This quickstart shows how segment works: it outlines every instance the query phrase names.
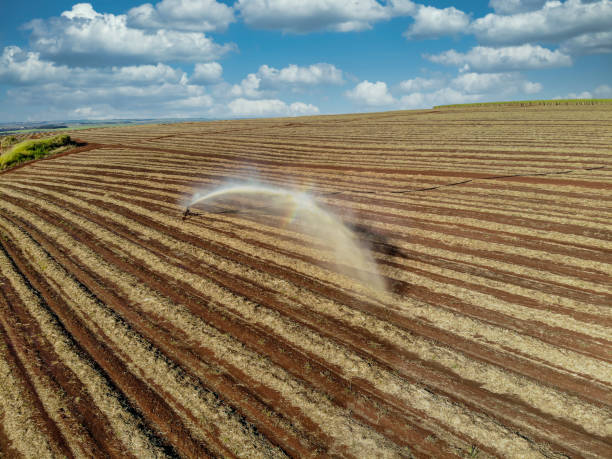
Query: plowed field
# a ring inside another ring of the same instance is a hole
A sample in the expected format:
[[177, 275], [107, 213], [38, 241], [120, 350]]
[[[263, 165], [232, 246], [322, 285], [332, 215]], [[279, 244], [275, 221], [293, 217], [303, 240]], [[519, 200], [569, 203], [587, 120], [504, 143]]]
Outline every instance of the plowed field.
[[[612, 457], [612, 105], [593, 106], [460, 108], [375, 114], [137, 126], [78, 131], [73, 136], [89, 144], [75, 152], [31, 163], [0, 174], [0, 456], [59, 457], [442, 457]], [[337, 272], [322, 246], [279, 222], [275, 216], [196, 209], [183, 220], [184, 203], [195, 191], [254, 176], [268, 184], [310, 190], [317, 201], [340, 216], [371, 249], [388, 289], [378, 294]]]

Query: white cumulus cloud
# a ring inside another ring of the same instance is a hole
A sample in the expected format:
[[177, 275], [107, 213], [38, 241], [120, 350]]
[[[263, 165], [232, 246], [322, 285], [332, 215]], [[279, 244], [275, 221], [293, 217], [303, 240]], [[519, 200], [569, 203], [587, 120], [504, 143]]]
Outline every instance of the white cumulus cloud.
[[417, 92], [408, 95], [402, 96], [399, 102], [400, 109], [417, 109], [430, 108], [437, 105], [455, 104], [476, 102], [482, 99], [482, 95], [478, 94], [467, 94], [455, 89], [449, 87], [445, 87], [429, 93]]
[[352, 100], [361, 105], [374, 106], [384, 106], [393, 104], [395, 100], [389, 91], [385, 82], [379, 81], [373, 83], [367, 80], [365, 80], [357, 84], [353, 89], [346, 92], [345, 95]]
[[571, 57], [558, 50], [553, 51], [543, 47], [526, 44], [518, 46], [501, 47], [497, 48], [493, 47], [476, 46], [466, 53], [461, 53], [454, 50], [450, 50], [437, 55], [424, 55], [432, 62], [460, 67], [466, 71], [489, 72], [513, 70], [536, 69], [570, 66], [572, 62]]
[[[108, 118], [117, 117], [130, 118], [155, 117], [206, 116], [214, 100], [202, 86], [191, 84], [184, 71], [161, 63], [150, 65], [111, 66], [99, 68], [73, 67], [55, 64], [40, 57], [38, 53], [24, 51], [17, 47], [6, 47], [0, 57], [0, 83], [8, 83], [7, 100], [11, 100], [11, 118], [16, 119], [20, 116], [39, 119]], [[36, 113], [27, 112], [28, 107], [36, 107]]]
[[499, 44], [515, 44], [541, 42], [557, 43], [587, 33], [605, 32], [610, 30], [612, 23], [612, 2], [608, 0], [585, 2], [578, 0], [566, 0], [565, 2], [557, 1], [547, 1], [540, 9], [531, 11], [507, 15], [489, 14], [472, 22], [471, 30], [482, 43]]
[[533, 94], [537, 93], [541, 91], [543, 87], [541, 83], [535, 82], [526, 81], [522, 83], [522, 91], [527, 94]]
[[575, 55], [590, 54], [597, 54], [612, 53], [612, 31], [605, 32], [601, 32], [587, 33], [565, 41], [561, 44], [561, 50], [564, 52]]
[[53, 83], [60, 83], [74, 87], [101, 86], [128, 84], [184, 83], [185, 73], [180, 70], [161, 63], [154, 65], [137, 65], [118, 67], [118, 66], [99, 68], [70, 67], [63, 65], [58, 65], [50, 61], [41, 59], [40, 54], [35, 52], [27, 52], [15, 46], [4, 47], [3, 53], [0, 57], [0, 81], [17, 85], [23, 85]]
[[420, 79], [406, 80], [407, 84], [399, 86], [402, 90], [410, 93], [402, 96], [397, 103], [398, 108], [408, 109], [429, 108], [437, 105], [456, 104], [483, 101], [491, 101], [508, 100], [518, 96], [523, 98], [527, 95], [537, 93], [543, 89], [540, 83], [528, 81], [518, 72], [479, 73], [473, 72], [461, 73], [447, 82], [443, 78], [433, 79]]
[[286, 84], [307, 85], [334, 84], [343, 84], [342, 71], [333, 65], [326, 63], [318, 63], [308, 66], [299, 66], [292, 64], [286, 67], [279, 69], [265, 65], [259, 68], [258, 75], [261, 79], [263, 83], [269, 86], [274, 86]]
[[540, 9], [545, 4], [547, 0], [490, 0], [489, 6], [494, 9], [497, 14], [510, 14], [521, 13]]
[[235, 48], [232, 44], [219, 45], [202, 33], [177, 31], [162, 29], [150, 32], [145, 30], [132, 28], [127, 25], [127, 15], [98, 14], [89, 3], [73, 5], [72, 10], [62, 13], [61, 17], [44, 20], [38, 19], [30, 22], [27, 26], [31, 31], [31, 46], [44, 57], [52, 59], [57, 62], [75, 65], [104, 66], [111, 64], [140, 63], [152, 63], [170, 61], [204, 61], [213, 60]]
[[247, 75], [247, 77], [242, 80], [240, 84], [236, 84], [232, 86], [230, 91], [230, 95], [234, 97], [238, 97], [259, 98], [263, 96], [263, 94], [260, 88], [261, 79], [256, 74], [252, 73]]
[[599, 85], [594, 91], [594, 95], [599, 98], [612, 98], [612, 88], [608, 85]]
[[129, 10], [127, 16], [127, 23], [130, 27], [150, 29], [165, 29], [206, 32], [217, 32], [226, 30], [229, 24], [235, 21], [233, 8], [214, 0], [164, 0], [154, 5], [147, 3]]
[[612, 87], [605, 84], [597, 86], [593, 91], [586, 90], [579, 92], [572, 92], [563, 96], [559, 95], [553, 98], [556, 99], [581, 99], [604, 98], [612, 98]]
[[468, 32], [468, 28], [470, 21], [469, 15], [453, 7], [440, 9], [430, 6], [419, 6], [414, 17], [414, 22], [403, 35], [410, 39], [418, 39], [435, 38], [447, 35], [459, 34]]
[[85, 78], [78, 84], [71, 81], [49, 83], [11, 88], [7, 92], [8, 98], [18, 107], [36, 106], [42, 109], [34, 115], [37, 119], [71, 119], [76, 116], [88, 118], [106, 118], [110, 117], [131, 118], [198, 116], [207, 116], [212, 100], [203, 87], [179, 83], [158, 82], [146, 84], [139, 82], [124, 82], [114, 79], [110, 73], [107, 84], [96, 84]]
[[256, 73], [251, 73], [238, 84], [234, 85], [231, 89], [231, 95], [235, 97], [260, 98], [267, 92], [274, 92], [286, 87], [292, 87], [294, 88], [308, 86], [325, 85], [335, 85], [344, 83], [342, 71], [333, 65], [326, 63], [318, 63], [308, 66], [299, 66], [292, 64], [286, 67], [279, 69], [266, 65], [261, 65]]
[[238, 0], [234, 6], [239, 11], [242, 18], [247, 25], [259, 29], [269, 29], [292, 33], [305, 33], [322, 30], [330, 30], [342, 32], [358, 31], [370, 29], [373, 23], [384, 20], [388, 20], [394, 16], [411, 14], [415, 10], [415, 6], [410, 0], [392, 0], [383, 5], [375, 0], [353, 0], [349, 1], [325, 0]]
[[190, 96], [174, 101], [174, 106], [181, 108], [193, 108], [200, 109], [210, 107], [212, 106], [214, 102], [212, 97], [207, 94], [202, 94], [200, 95]]
[[399, 85], [400, 89], [404, 92], [412, 93], [415, 92], [432, 90], [441, 88], [445, 83], [443, 79], [439, 78], [434, 78], [430, 79], [419, 77], [402, 81]]
[[167, 82], [177, 83], [181, 82], [185, 75], [182, 71], [164, 64], [159, 63], [156, 65], [146, 65], [115, 67], [112, 68], [111, 77], [114, 82], [144, 83]]
[[571, 93], [566, 96], [566, 98], [571, 99], [589, 99], [593, 98], [591, 92], [588, 91], [584, 91], [580, 93]]
[[41, 60], [39, 53], [25, 51], [16, 46], [9, 46], [4, 48], [2, 56], [0, 56], [0, 82], [16, 84], [35, 84], [40, 82], [67, 78], [70, 74], [70, 70], [65, 66], [58, 66], [51, 62]]
[[519, 92], [523, 92], [529, 94], [539, 92], [542, 88], [541, 84], [527, 81], [518, 73], [514, 72], [504, 73], [477, 73], [472, 72], [459, 75], [451, 81], [451, 85], [462, 92], [468, 94], [479, 94], [494, 93], [501, 96]]
[[223, 69], [221, 65], [217, 62], [208, 62], [206, 63], [199, 63], [195, 64], [194, 71], [190, 78], [190, 82], [201, 84], [205, 84], [214, 83], [221, 81]]
[[231, 101], [228, 105], [230, 112], [233, 116], [252, 116], [256, 117], [269, 116], [290, 116], [313, 115], [319, 113], [318, 109], [315, 105], [299, 102], [295, 102], [290, 104], [278, 99], [264, 99], [254, 100], [239, 98]]

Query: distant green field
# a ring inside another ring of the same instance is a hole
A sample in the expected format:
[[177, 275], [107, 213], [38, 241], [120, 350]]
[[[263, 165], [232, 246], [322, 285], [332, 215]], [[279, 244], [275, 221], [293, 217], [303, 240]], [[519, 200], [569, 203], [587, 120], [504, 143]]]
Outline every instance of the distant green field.
[[0, 156], [0, 170], [6, 169], [20, 164], [24, 162], [45, 157], [59, 152], [64, 150], [73, 144], [69, 135], [62, 134], [50, 138], [26, 140], [15, 145], [8, 151]]
[[544, 106], [567, 105], [589, 105], [608, 104], [612, 104], [612, 99], [555, 99], [551, 100], [531, 100], [517, 101], [495, 102], [472, 103], [464, 104], [441, 105], [432, 107], [436, 109], [441, 108], [470, 107], [501, 106]]

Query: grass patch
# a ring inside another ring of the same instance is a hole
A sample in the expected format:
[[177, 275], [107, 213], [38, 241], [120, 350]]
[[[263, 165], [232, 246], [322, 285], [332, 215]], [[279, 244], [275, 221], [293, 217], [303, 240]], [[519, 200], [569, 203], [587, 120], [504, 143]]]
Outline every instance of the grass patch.
[[45, 157], [58, 152], [73, 144], [69, 135], [58, 135], [50, 138], [27, 140], [17, 144], [10, 150], [0, 156], [0, 169], [6, 169], [20, 164], [24, 162]]
[[573, 105], [589, 105], [612, 104], [612, 99], [555, 99], [553, 100], [533, 100], [517, 101], [495, 102], [470, 103], [466, 104], [458, 104], [434, 106], [433, 109], [445, 108], [468, 107], [508, 106], [550, 106]]

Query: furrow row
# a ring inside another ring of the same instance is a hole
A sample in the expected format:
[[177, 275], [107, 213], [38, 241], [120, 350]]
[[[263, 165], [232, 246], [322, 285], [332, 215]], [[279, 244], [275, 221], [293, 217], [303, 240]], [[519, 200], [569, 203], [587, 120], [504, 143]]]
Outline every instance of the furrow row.
[[[533, 342], [529, 347], [534, 350], [540, 347], [540, 358], [547, 355], [546, 359], [552, 362], [556, 361], [559, 362], [566, 360], [561, 354], [557, 354], [553, 347], [545, 346], [543, 347], [541, 343]], [[459, 305], [456, 298], [449, 297], [445, 294], [446, 290], [443, 290], [436, 301], [437, 304], [445, 309], [451, 306], [456, 308]], [[581, 371], [585, 371], [590, 374], [593, 371], [597, 371], [598, 366], [589, 364], [582, 359], [578, 359], [569, 366], [574, 367], [578, 364], [583, 365]], [[265, 252], [261, 254], [271, 262], [276, 264], [279, 260], [278, 253], [279, 249], [278, 240], [275, 246], [268, 246], [275, 251], [269, 253], [272, 256], [264, 255]], [[536, 328], [531, 327], [530, 321], [523, 323], [530, 329], [535, 332], [535, 334], [548, 340], [547, 334], [541, 334], [541, 326]], [[177, 224], [176, 220], [170, 219], [164, 216], [163, 221], [165, 226], [175, 226], [182, 229], [182, 225]], [[509, 324], [510, 328], [516, 328], [516, 319], [512, 320], [512, 319], [504, 321], [503, 317], [500, 317], [502, 320], [501, 324], [507, 327]], [[463, 303], [464, 314], [466, 312], [471, 315], [474, 314], [469, 311], [477, 311], [480, 309], [475, 309], [467, 303]], [[285, 255], [294, 258], [296, 257], [295, 248], [289, 246], [285, 251]], [[237, 240], [231, 238], [233, 234], [225, 232], [230, 236], [231, 239], [224, 238], [232, 245], [237, 246]], [[436, 316], [441, 312], [438, 308], [435, 314], [427, 316], [427, 320], [435, 320]], [[414, 294], [419, 295], [427, 292], [427, 288], [414, 291]], [[520, 348], [524, 341], [524, 337], [521, 337], [520, 342], [516, 342], [517, 349]], [[560, 336], [557, 336], [554, 341], [551, 341], [555, 346], [559, 344], [559, 340]], [[201, 238], [204, 234], [204, 230], [199, 228], [198, 234]], [[259, 238], [253, 241], [257, 244], [262, 245], [261, 238], [260, 236]], [[481, 308], [480, 311], [474, 318], [478, 318], [482, 316], [483, 311]], [[508, 346], [511, 343], [506, 336], [503, 340]], [[82, 201], [73, 199], [74, 205], [79, 205]], [[595, 353], [599, 353], [600, 346], [596, 344]], [[254, 248], [246, 249], [246, 253], [251, 253]], [[602, 368], [603, 373], [598, 373], [603, 376], [608, 373]], [[432, 301], [426, 296], [422, 298], [426, 301]], [[308, 275], [314, 277], [318, 275], [313, 273]], [[575, 346], [576, 344], [570, 339], [569, 343], [571, 343]], [[312, 257], [308, 258], [301, 257], [304, 259], [308, 259], [312, 261]], [[428, 280], [425, 278], [425, 285], [427, 285]], [[125, 203], [119, 207], [126, 207]], [[443, 288], [448, 290], [448, 285]], [[445, 298], [451, 298], [450, 302]], [[591, 339], [585, 336], [583, 339]], [[155, 209], [154, 205], [150, 208]], [[96, 199], [95, 195], [92, 199]], [[305, 275], [308, 271], [304, 271]], [[401, 276], [401, 272], [397, 273]], [[467, 306], [468, 310], [464, 310]], [[271, 237], [266, 238], [271, 240]], [[137, 218], [137, 214], [136, 216], [132, 218]], [[152, 212], [156, 212], [153, 209]], [[516, 345], [512, 345], [513, 348]], [[570, 363], [566, 361], [566, 364]], [[128, 205], [127, 207], [132, 207]], [[558, 330], [556, 334], [558, 335]], [[289, 266], [291, 266], [290, 262]]]
[[[238, 354], [231, 354], [233, 358], [241, 362], [245, 358], [250, 358], [250, 362], [245, 366], [240, 365], [239, 367], [245, 367], [250, 368], [253, 370], [266, 364], [255, 354], [250, 357], [245, 351], [242, 351]], [[198, 337], [196, 338], [191, 337], [190, 341], [200, 342], [202, 343], [206, 342], [206, 338], [211, 339], [207, 336], [202, 336], [202, 332], [200, 330], [203, 326], [203, 322], [197, 328], [189, 327], [189, 318], [182, 320], [178, 329], [191, 329], [190, 332]], [[272, 377], [275, 382], [271, 387], [277, 387], [279, 383], [278, 374], [284, 372], [276, 367], [263, 370], [263, 368], [259, 377], [262, 382]], [[298, 390], [295, 388], [289, 392], [283, 391], [286, 395], [283, 397], [279, 397], [278, 393], [275, 397], [268, 397], [272, 400], [277, 400], [280, 404], [284, 399], [284, 403], [289, 403], [287, 397], [300, 400], [300, 396], [296, 395], [303, 393], [305, 389]], [[236, 345], [230, 346], [226, 339], [225, 339], [217, 332], [221, 339], [225, 341], [214, 346], [215, 351], [226, 359], [230, 356], [226, 355], [228, 348], [236, 348]], [[317, 406], [318, 410], [313, 410], [313, 404], [308, 411], [309, 415], [319, 415], [321, 414], [317, 411], [322, 409], [324, 404], [329, 403], [326, 398], [321, 398], [321, 396], [317, 396], [318, 401]], [[153, 310], [159, 313], [160, 310], [163, 310], [160, 304], [152, 304]], [[337, 424], [336, 422], [336, 427], [340, 426], [342, 431], [347, 428], [354, 422], [350, 421], [349, 425]], [[361, 438], [371, 438], [372, 434], [363, 437], [363, 433], [360, 437], [353, 440], [354, 441], [359, 442]], [[285, 384], [295, 385], [297, 382], [291, 382], [285, 376]], [[319, 424], [322, 427], [330, 428], [332, 426], [327, 426], [326, 423], [321, 422], [313, 425]], [[385, 448], [380, 449], [382, 446], [378, 441], [375, 447], [381, 451]], [[146, 301], [139, 304], [140, 308], [146, 305], [149, 306]], [[244, 377], [246, 386], [248, 387], [248, 378]], [[114, 282], [119, 282], [115, 275]], [[84, 259], [80, 259], [81, 263], [85, 263]], [[356, 425], [350, 428], [354, 430], [356, 429]], [[338, 435], [338, 432], [333, 432], [334, 436]], [[131, 302], [134, 306], [138, 303]], [[302, 404], [307, 401], [302, 399]], [[173, 315], [177, 315], [176, 309]], [[148, 295], [151, 295], [155, 298], [154, 293]], [[177, 308], [178, 304], [172, 307]], [[309, 402], [306, 404], [311, 404], [314, 402]], [[208, 333], [213, 333], [213, 331], [209, 331]], [[322, 413], [325, 414], [325, 409]], [[363, 448], [364, 444], [360, 447]], [[277, 378], [274, 378], [275, 374]], [[256, 388], [259, 385], [255, 385]], [[328, 409], [328, 415], [330, 414]], [[331, 419], [329, 419], [330, 423]]]
[[[28, 280], [41, 294], [67, 330], [117, 384], [120, 389], [154, 426], [156, 430], [170, 441], [181, 455], [210, 456], [210, 451], [201, 438], [197, 441], [191, 433], [193, 429], [186, 426], [198, 419], [193, 416], [189, 417], [176, 415], [178, 400], [190, 400], [188, 396], [176, 398], [171, 395], [172, 377], [178, 378], [176, 371], [157, 357], [139, 337], [129, 330], [124, 322], [98, 301], [77, 282], [64, 272], [63, 268], [41, 247], [11, 223], [3, 218], [1, 223], [4, 229], [21, 248], [7, 251], [19, 266], [22, 272], [27, 273]], [[219, 452], [232, 455], [219, 441], [217, 435], [207, 437], [210, 444], [217, 446]], [[32, 260], [46, 264], [44, 277], [38, 270]], [[112, 335], [121, 340], [121, 344], [113, 344], [107, 335]], [[81, 425], [74, 420], [70, 425], [75, 428]], [[135, 374], [143, 375], [143, 380]], [[199, 429], [196, 433], [206, 432]], [[56, 279], [50, 278], [52, 273]]]

